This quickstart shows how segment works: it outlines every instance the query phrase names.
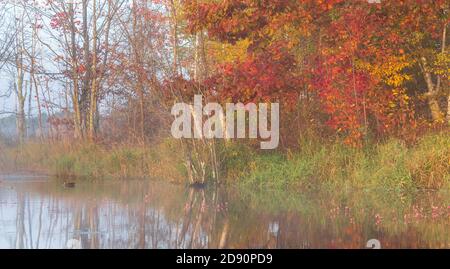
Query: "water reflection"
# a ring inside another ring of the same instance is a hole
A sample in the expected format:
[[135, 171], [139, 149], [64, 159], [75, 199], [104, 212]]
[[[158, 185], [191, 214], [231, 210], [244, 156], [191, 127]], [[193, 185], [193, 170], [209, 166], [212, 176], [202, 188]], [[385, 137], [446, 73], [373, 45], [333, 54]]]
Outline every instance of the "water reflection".
[[127, 181], [77, 182], [76, 188], [68, 189], [58, 180], [9, 178], [0, 183], [0, 248], [213, 248], [364, 248], [368, 239], [380, 239], [383, 248], [450, 248], [448, 194], [426, 194], [398, 199], [398, 204], [375, 197], [359, 196], [355, 194], [330, 196], [314, 194], [287, 194], [247, 192], [231, 188], [196, 190], [163, 182]]

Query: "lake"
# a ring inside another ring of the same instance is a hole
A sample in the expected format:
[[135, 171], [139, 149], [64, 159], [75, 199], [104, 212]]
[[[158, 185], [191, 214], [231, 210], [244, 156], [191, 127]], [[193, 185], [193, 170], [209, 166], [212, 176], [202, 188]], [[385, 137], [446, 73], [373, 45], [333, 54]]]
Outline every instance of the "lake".
[[60, 180], [41, 177], [2, 175], [0, 179], [0, 248], [36, 249], [41, 248], [120, 248], [168, 248], [172, 249], [209, 248], [356, 248], [365, 248], [369, 239], [377, 239], [383, 248], [450, 248], [450, 196], [448, 191], [432, 192], [417, 192], [413, 194], [392, 193], [363, 190], [343, 190], [337, 193], [317, 190], [305, 192], [285, 192], [236, 187], [210, 187], [198, 190], [162, 181], [140, 180], [124, 180], [76, 181], [74, 188], [69, 188]]

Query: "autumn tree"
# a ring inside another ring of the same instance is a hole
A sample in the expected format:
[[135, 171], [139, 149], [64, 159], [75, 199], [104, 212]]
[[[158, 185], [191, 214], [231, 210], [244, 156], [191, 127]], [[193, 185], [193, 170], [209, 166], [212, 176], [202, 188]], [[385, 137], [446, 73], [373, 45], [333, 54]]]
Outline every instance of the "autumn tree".
[[75, 136], [79, 138], [85, 137], [94, 138], [98, 124], [98, 105], [101, 95], [103, 78], [108, 71], [110, 43], [111, 43], [111, 26], [123, 7], [125, 0], [112, 0], [106, 1], [88, 0], [80, 1], [49, 1], [45, 7], [51, 19], [50, 23], [45, 26], [46, 33], [50, 36], [53, 42], [59, 45], [55, 48], [48, 41], [41, 39], [41, 41], [61, 64], [62, 71], [71, 79], [71, 90], [72, 106], [74, 113]]
[[409, 83], [413, 77], [422, 76], [427, 84], [425, 94], [434, 120], [442, 120], [443, 116], [439, 104], [438, 96], [446, 96], [447, 58], [445, 47], [448, 22], [448, 4], [444, 1], [427, 2], [407, 1], [384, 2], [374, 1], [345, 1], [341, 0], [323, 1], [228, 1], [185, 1], [185, 7], [189, 15], [191, 32], [207, 31], [211, 39], [233, 45], [244, 41], [248, 42], [246, 57], [225, 64], [212, 80], [211, 86], [227, 99], [245, 101], [280, 100], [287, 111], [306, 96], [312, 96], [320, 102], [322, 111], [328, 114], [327, 125], [343, 136], [349, 144], [358, 144], [372, 133], [381, 134], [390, 133], [413, 126], [414, 112], [411, 97], [422, 90], [412, 90]]
[[[379, 6], [379, 12], [385, 16], [385, 31], [382, 37], [385, 37], [392, 42], [384, 45], [397, 50], [409, 63], [412, 69], [408, 74], [412, 75], [417, 83], [415, 87], [424, 85], [424, 89], [414, 88], [427, 102], [433, 121], [442, 122], [445, 114], [441, 100], [446, 98], [446, 106], [450, 101], [449, 87], [450, 63], [450, 55], [447, 48], [450, 38], [447, 33], [450, 21], [450, 3], [444, 0], [432, 1], [418, 1], [406, 0], [404, 1], [389, 1]], [[447, 108], [447, 116], [450, 120], [450, 109]]]

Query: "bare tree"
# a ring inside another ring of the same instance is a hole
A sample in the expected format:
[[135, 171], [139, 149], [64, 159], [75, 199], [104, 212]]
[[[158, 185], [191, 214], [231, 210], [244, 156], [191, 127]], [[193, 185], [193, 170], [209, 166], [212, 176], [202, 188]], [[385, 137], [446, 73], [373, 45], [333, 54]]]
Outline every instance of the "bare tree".
[[27, 83], [24, 78], [27, 71], [27, 67], [25, 50], [26, 44], [27, 34], [25, 30], [25, 23], [26, 23], [24, 10], [17, 6], [13, 6], [14, 26], [16, 34], [13, 47], [14, 60], [12, 63], [15, 73], [14, 91], [16, 95], [17, 99], [17, 124], [18, 138], [20, 143], [23, 143], [27, 135], [26, 117], [25, 110], [25, 104], [27, 97], [28, 92], [27, 87]]

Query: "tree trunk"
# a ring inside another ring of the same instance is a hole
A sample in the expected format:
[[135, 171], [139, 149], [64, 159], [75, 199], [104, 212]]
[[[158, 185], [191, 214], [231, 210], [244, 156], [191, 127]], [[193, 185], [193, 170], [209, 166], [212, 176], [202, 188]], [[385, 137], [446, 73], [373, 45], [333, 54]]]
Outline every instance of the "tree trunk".
[[88, 28], [88, 13], [87, 9], [88, 5], [88, 0], [83, 0], [82, 3], [83, 28], [83, 44], [84, 56], [85, 74], [83, 80], [83, 85], [81, 95], [80, 104], [81, 110], [82, 126], [85, 130], [89, 127], [88, 110], [89, 106], [88, 102], [90, 97], [91, 89], [90, 90], [91, 84], [91, 69], [92, 71], [90, 52], [90, 44]]
[[92, 72], [93, 78], [90, 97], [89, 124], [89, 136], [90, 140], [94, 140], [95, 134], [96, 133], [95, 126], [95, 118], [97, 111], [97, 82], [96, 78], [97, 68], [96, 69], [97, 61], [97, 27], [96, 4], [96, 0], [94, 0], [93, 5], [93, 53]]
[[172, 24], [172, 35], [173, 41], [172, 39], [173, 45], [173, 75], [177, 77], [179, 73], [178, 70], [178, 24], [177, 13], [175, 4], [173, 0], [171, 0], [170, 3], [171, 8]]
[[[144, 66], [142, 62], [142, 56], [141, 52], [144, 50], [142, 41], [140, 37], [142, 36], [143, 32], [141, 21], [138, 22], [138, 18], [137, 7], [133, 11], [133, 18], [132, 27], [133, 33], [132, 37], [133, 41], [133, 46], [131, 46], [132, 54], [134, 58], [134, 62], [137, 63], [138, 69], [136, 73], [137, 80], [135, 85], [136, 89], [135, 89], [139, 99], [139, 135], [142, 143], [145, 143], [145, 88], [143, 84], [143, 74]], [[133, 6], [136, 7], [136, 3], [133, 0]]]
[[17, 97], [18, 104], [17, 111], [17, 131], [19, 143], [23, 143], [26, 137], [26, 121], [25, 110], [26, 92], [24, 92], [24, 74], [22, 56], [22, 49], [20, 46], [18, 54], [16, 57], [17, 73], [17, 81], [15, 85], [15, 90]]
[[428, 101], [428, 105], [431, 113], [432, 118], [434, 122], [438, 122], [443, 121], [444, 116], [439, 105], [438, 98], [439, 91], [440, 86], [440, 82], [438, 81], [437, 85], [434, 84], [431, 72], [429, 70], [426, 58], [422, 56], [421, 62], [422, 60], [422, 70], [427, 87], [427, 91], [426, 96]]
[[76, 33], [74, 15], [74, 4], [69, 2], [69, 11], [71, 22], [71, 41], [72, 75], [73, 84], [72, 95], [72, 100], [74, 112], [74, 118], [75, 138], [82, 138], [83, 136], [82, 128], [81, 123], [81, 112], [79, 104], [79, 96], [78, 73], [77, 51], [76, 44]]
[[[36, 16], [35, 14], [34, 22], [35, 26], [34, 24], [32, 35], [32, 43], [31, 64], [31, 72], [30, 70], [31, 81], [34, 86], [35, 92], [36, 103], [38, 111], [38, 131], [39, 135], [38, 135], [42, 140], [44, 133], [43, 129], [42, 116], [42, 110], [40, 101], [38, 85], [35, 73], [36, 59], [37, 55], [36, 50], [36, 41], [38, 40], [38, 36], [37, 27], [38, 21]], [[33, 1], [33, 5], [37, 5], [35, 1]], [[30, 95], [32, 95], [32, 91], [30, 91]]]
[[38, 125], [39, 137], [42, 139], [44, 135], [42, 119], [42, 110], [40, 101], [39, 92], [37, 81], [34, 74], [33, 73], [32, 78], [35, 90], [36, 98], [36, 102], [38, 110]]
[[439, 105], [439, 103], [436, 97], [429, 97], [428, 100], [428, 105], [430, 109], [433, 121], [438, 122], [443, 121], [443, 114]]
[[17, 121], [17, 126], [19, 142], [20, 143], [22, 144], [25, 140], [26, 136], [26, 125], [25, 106], [25, 98], [21, 97], [20, 96], [18, 102]]
[[[442, 46], [441, 50], [442, 54], [445, 54], [446, 50], [447, 32], [447, 30], [448, 24], [445, 24], [444, 27], [442, 35]], [[450, 124], [450, 93], [448, 89], [447, 90], [447, 117], [446, 115], [448, 124]], [[446, 83], [447, 87], [448, 87], [448, 82], [447, 85]]]

